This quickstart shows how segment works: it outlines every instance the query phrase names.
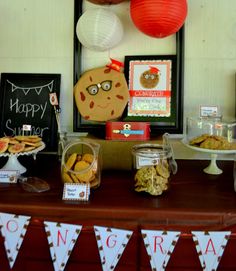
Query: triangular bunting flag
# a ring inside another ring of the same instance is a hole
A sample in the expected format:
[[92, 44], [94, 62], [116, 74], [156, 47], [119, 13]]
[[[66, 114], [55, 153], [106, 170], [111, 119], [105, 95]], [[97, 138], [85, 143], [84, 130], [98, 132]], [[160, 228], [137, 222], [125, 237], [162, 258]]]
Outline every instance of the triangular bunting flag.
[[164, 231], [141, 230], [142, 235], [145, 246], [149, 257], [152, 270], [156, 270], [161, 271], [165, 270], [166, 266], [178, 240], [181, 232], [165, 231]]
[[216, 270], [220, 261], [229, 238], [231, 233], [230, 231], [222, 232], [212, 232], [196, 231], [192, 231], [193, 237], [198, 254], [201, 265], [204, 271], [209, 271]]
[[75, 244], [80, 233], [81, 232], [82, 226], [78, 225], [73, 225], [69, 224], [59, 223], [44, 221], [45, 229], [47, 236], [50, 249], [50, 251], [55, 271], [63, 271]]
[[102, 265], [103, 271], [109, 271], [114, 270], [118, 262], [121, 257], [126, 246], [133, 232], [131, 231], [104, 227], [94, 226], [95, 233], [99, 252]]
[[52, 92], [53, 88], [53, 86], [54, 80], [53, 80], [47, 85], [50, 92]]
[[44, 87], [35, 87], [35, 92], [38, 94], [36, 95], [40, 95], [43, 88]]
[[0, 221], [1, 233], [4, 238], [4, 244], [6, 251], [10, 267], [12, 268], [14, 264], [19, 251], [29, 223], [31, 217], [27, 216], [19, 216], [14, 214], [4, 213], [0, 213]]

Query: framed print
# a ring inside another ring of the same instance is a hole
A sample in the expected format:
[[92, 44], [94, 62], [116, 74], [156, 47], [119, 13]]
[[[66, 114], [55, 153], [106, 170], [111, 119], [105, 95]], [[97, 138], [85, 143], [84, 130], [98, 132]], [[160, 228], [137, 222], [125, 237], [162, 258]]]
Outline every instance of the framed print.
[[[124, 64], [124, 71], [130, 95], [128, 104], [122, 116], [116, 121], [127, 121], [150, 122], [151, 135], [156, 134], [160, 134], [167, 132], [174, 134], [183, 134], [183, 110], [184, 66], [184, 25], [173, 37], [170, 41], [166, 40], [166, 43], [171, 44], [171, 49], [169, 46], [160, 56], [158, 53], [158, 45], [155, 51], [156, 46], [152, 46], [152, 53], [144, 52], [140, 49], [140, 54], [137, 48], [133, 49], [133, 44], [128, 42], [124, 54], [120, 50], [118, 56]], [[75, 10], [74, 17], [74, 85], [77, 83], [82, 74], [85, 64], [88, 59], [88, 52], [82, 45], [78, 39], [76, 33], [76, 27], [78, 20], [83, 13], [86, 1], [78, 1], [74, 0], [74, 6]], [[73, 130], [76, 132], [86, 132], [103, 137], [105, 136], [106, 125], [102, 122], [89, 121], [83, 118], [77, 109], [75, 101], [74, 106]], [[157, 84], [153, 88], [145, 83], [145, 76], [150, 78], [154, 76]], [[142, 72], [144, 74], [142, 82], [140, 81]]]
[[145, 60], [138, 57], [132, 57], [135, 59], [131, 59], [131, 57], [126, 57], [125, 61], [128, 62], [126, 67], [128, 74], [127, 78], [129, 88], [129, 92], [130, 96], [127, 113], [127, 116], [160, 117], [169, 117], [171, 114], [171, 100], [172, 88], [174, 76], [173, 72], [174, 63], [175, 59], [171, 55], [166, 59], [162, 58], [154, 60], [149, 56], [150, 60]]
[[50, 102], [50, 95], [55, 94], [59, 100], [61, 76], [60, 74], [43, 74], [21, 73], [2, 73], [1, 76], [0, 98], [1, 104], [1, 123], [0, 136], [13, 136], [22, 135], [23, 131], [23, 126], [30, 126], [30, 134], [41, 136], [46, 146], [45, 151], [56, 152], [57, 150], [57, 141], [58, 133], [57, 135], [58, 128], [55, 113], [55, 107]]
[[126, 116], [123, 117], [127, 121], [150, 121], [152, 132], [154, 133], [160, 130], [179, 132], [181, 132], [182, 122], [182, 109], [181, 90], [178, 85], [178, 78], [177, 55], [172, 55], [148, 56], [125, 56], [125, 75], [127, 80], [130, 96], [129, 102], [127, 108]]

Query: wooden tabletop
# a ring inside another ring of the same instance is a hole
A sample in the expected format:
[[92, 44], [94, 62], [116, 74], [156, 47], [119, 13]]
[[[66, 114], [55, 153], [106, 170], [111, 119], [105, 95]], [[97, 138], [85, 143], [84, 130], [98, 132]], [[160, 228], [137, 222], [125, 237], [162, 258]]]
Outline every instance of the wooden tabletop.
[[[209, 165], [209, 161], [195, 160], [177, 160], [178, 166], [178, 170], [177, 174], [171, 177], [171, 185], [169, 191], [160, 196], [152, 196], [148, 194], [135, 192], [134, 187], [133, 175], [131, 171], [127, 171], [111, 170], [102, 172], [101, 185], [98, 189], [92, 191], [88, 202], [77, 202], [63, 201], [62, 196], [63, 186], [60, 175], [60, 162], [57, 157], [52, 155], [38, 154], [36, 161], [31, 157], [19, 157], [20, 162], [27, 168], [26, 176], [36, 176], [41, 178], [48, 182], [51, 188], [49, 191], [40, 193], [32, 193], [24, 191], [20, 184], [0, 184], [0, 211], [32, 216], [38, 219], [43, 219], [58, 220], [68, 222], [78, 220], [89, 221], [93, 220], [98, 222], [102, 220], [111, 223], [115, 221], [120, 221], [138, 224], [154, 225], [158, 224], [163, 225], [196, 225], [217, 228], [227, 227], [236, 224], [236, 195], [233, 184], [233, 161], [216, 161], [223, 173], [219, 175], [210, 175], [203, 172], [204, 168]], [[5, 160], [1, 158], [0, 163], [4, 164]]]

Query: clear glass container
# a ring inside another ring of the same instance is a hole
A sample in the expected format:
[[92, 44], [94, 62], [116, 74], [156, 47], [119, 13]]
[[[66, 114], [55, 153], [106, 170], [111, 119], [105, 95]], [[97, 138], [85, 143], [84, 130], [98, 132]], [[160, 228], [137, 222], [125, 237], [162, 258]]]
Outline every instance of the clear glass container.
[[94, 189], [99, 187], [101, 182], [101, 166], [100, 145], [92, 140], [86, 140], [75, 140], [66, 145], [65, 149], [63, 150], [61, 164], [61, 171], [62, 181], [65, 183], [70, 183], [85, 184], [87, 183], [91, 186], [89, 187]]
[[218, 150], [231, 150], [236, 149], [235, 141], [236, 137], [236, 121], [225, 121], [220, 118], [216, 117], [188, 117], [186, 125], [186, 134], [185, 139], [188, 144], [192, 146], [201, 148], [205, 149]]
[[169, 189], [169, 182], [171, 174], [171, 169], [170, 162], [172, 158], [172, 154], [171, 149], [164, 149], [162, 145], [156, 144], [139, 144], [132, 147], [133, 162], [134, 177], [135, 185], [134, 183], [135, 191], [139, 192], [143, 192], [143, 191], [155, 196], [162, 194]]

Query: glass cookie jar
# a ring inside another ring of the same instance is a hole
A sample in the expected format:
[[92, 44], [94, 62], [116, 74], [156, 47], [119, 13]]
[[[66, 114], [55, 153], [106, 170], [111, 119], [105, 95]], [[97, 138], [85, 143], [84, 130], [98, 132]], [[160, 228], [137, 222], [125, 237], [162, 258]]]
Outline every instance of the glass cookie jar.
[[133, 160], [133, 164], [135, 187], [135, 191], [139, 192], [143, 192], [143, 191], [155, 196], [162, 194], [169, 189], [169, 183], [171, 172], [170, 162], [172, 157], [172, 150], [164, 149], [162, 145], [156, 144], [140, 144], [138, 145], [134, 145], [132, 149]]
[[92, 189], [99, 188], [101, 181], [101, 166], [100, 149], [100, 145], [94, 141], [84, 140], [76, 140], [69, 143], [65, 148], [62, 154], [61, 169], [61, 174], [63, 183], [69, 183], [84, 184], [88, 183]]

